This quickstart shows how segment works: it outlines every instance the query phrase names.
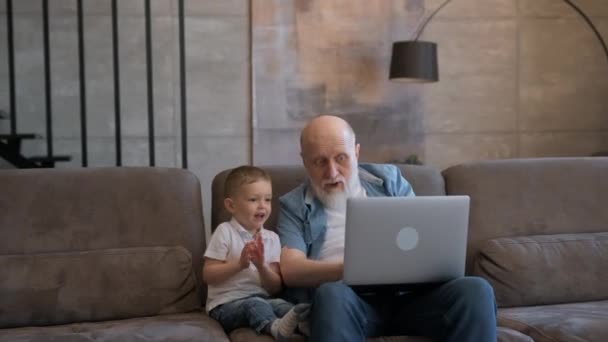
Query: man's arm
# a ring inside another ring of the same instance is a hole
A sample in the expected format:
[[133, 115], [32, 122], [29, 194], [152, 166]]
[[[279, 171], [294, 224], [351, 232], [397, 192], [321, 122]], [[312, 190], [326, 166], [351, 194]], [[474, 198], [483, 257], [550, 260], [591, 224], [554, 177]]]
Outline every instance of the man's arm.
[[281, 251], [280, 262], [280, 268], [284, 283], [288, 286], [293, 287], [315, 287], [323, 283], [340, 280], [343, 272], [343, 263], [339, 262], [326, 262], [307, 259], [307, 245], [304, 238], [304, 220], [295, 208], [282, 200], [280, 202], [280, 211], [278, 221], [278, 231], [283, 247]]
[[283, 247], [281, 254], [281, 267], [283, 279], [286, 285], [293, 287], [316, 287], [326, 282], [332, 282], [342, 279], [343, 269], [343, 263], [339, 262], [329, 262], [309, 260], [303, 252], [295, 248]]

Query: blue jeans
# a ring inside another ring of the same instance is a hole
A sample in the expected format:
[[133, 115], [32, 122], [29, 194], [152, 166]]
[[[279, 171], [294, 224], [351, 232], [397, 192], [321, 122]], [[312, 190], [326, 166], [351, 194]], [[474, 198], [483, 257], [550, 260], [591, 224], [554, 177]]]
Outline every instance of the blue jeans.
[[399, 295], [358, 295], [349, 287], [341, 282], [325, 283], [316, 290], [312, 305], [311, 322], [311, 341], [319, 342], [330, 341], [365, 341], [367, 337], [375, 337], [385, 335], [411, 335], [432, 337], [437, 341], [496, 342], [496, 308], [493, 289], [484, 279], [475, 277], [463, 277], [430, 289], [415, 291]]
[[280, 298], [267, 298], [263, 296], [252, 296], [226, 303], [212, 309], [208, 314], [219, 322], [227, 333], [241, 327], [249, 327], [255, 329], [257, 333], [261, 333], [266, 326], [275, 320], [285, 315], [294, 305]]

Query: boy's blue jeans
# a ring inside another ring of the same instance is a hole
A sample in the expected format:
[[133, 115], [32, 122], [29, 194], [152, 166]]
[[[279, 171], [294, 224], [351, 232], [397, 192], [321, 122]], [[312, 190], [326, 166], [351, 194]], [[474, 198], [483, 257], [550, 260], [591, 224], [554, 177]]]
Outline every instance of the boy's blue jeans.
[[251, 296], [223, 304], [213, 309], [208, 314], [219, 322], [227, 333], [241, 327], [249, 327], [255, 329], [257, 333], [261, 333], [266, 326], [278, 318], [282, 317], [295, 305], [279, 298], [267, 298], [263, 296]]
[[349, 287], [341, 282], [325, 283], [316, 290], [311, 313], [311, 341], [320, 342], [329, 341], [333, 342], [344, 341], [365, 341], [367, 337], [373, 337], [385, 335], [412, 335], [432, 337], [436, 341], [483, 342], [496, 342], [496, 306], [492, 287], [484, 279], [473, 277], [464, 277], [446, 283], [431, 289], [416, 291], [400, 295], [387, 295], [359, 296]]

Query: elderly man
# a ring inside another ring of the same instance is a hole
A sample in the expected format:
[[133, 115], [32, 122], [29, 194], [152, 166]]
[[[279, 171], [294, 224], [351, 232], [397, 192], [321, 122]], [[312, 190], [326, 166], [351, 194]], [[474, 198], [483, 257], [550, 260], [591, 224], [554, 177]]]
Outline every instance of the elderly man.
[[382, 196], [414, 196], [414, 191], [395, 165], [358, 164], [360, 145], [356, 143], [354, 131], [347, 122], [335, 116], [324, 115], [315, 118], [308, 123], [301, 135], [301, 158], [310, 179], [281, 198], [278, 231], [283, 245], [280, 264], [284, 281], [289, 288], [289, 298], [296, 302], [312, 302], [311, 329], [311, 341], [363, 341], [368, 337], [384, 335], [418, 335], [429, 336], [442, 341], [496, 341], [496, 312], [493, 290], [487, 282], [479, 278], [467, 277], [456, 279], [428, 290], [394, 294], [359, 295], [341, 281], [343, 269], [346, 200], [349, 197]]

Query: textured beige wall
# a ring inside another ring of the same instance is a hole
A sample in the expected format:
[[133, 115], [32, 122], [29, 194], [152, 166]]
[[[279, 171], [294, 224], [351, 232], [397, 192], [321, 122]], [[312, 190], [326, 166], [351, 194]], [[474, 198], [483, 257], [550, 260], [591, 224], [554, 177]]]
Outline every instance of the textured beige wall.
[[[201, 178], [207, 220], [211, 179], [219, 170], [250, 162], [252, 147], [258, 163], [299, 163], [297, 151], [298, 130], [314, 109], [326, 109], [344, 114], [352, 121], [364, 145], [363, 156], [368, 160], [387, 160], [418, 152], [426, 163], [441, 167], [474, 159], [539, 156], [585, 155], [608, 147], [608, 66], [590, 30], [580, 18], [559, 0], [454, 0], [431, 22], [422, 38], [440, 42], [441, 83], [409, 86], [386, 80], [391, 41], [409, 38], [421, 19], [442, 2], [438, 0], [306, 0], [251, 0], [255, 24], [251, 32], [248, 0], [187, 0], [189, 144], [190, 169]], [[90, 165], [111, 167], [114, 162], [114, 126], [112, 110], [109, 0], [85, 1], [86, 22]], [[76, 38], [75, 0], [52, 0], [51, 31], [53, 62], [55, 152], [74, 156], [74, 161], [61, 167], [80, 167]], [[123, 75], [123, 154], [125, 165], [147, 165], [148, 158], [143, 41], [142, 0], [120, 0], [122, 40], [121, 59]], [[175, 1], [153, 0], [155, 50], [157, 161], [160, 166], [180, 166], [179, 99], [177, 71]], [[21, 0], [13, 2], [16, 10], [19, 131], [44, 134], [40, 0]], [[577, 0], [608, 39], [608, 0]], [[266, 92], [264, 87], [285, 80], [274, 76], [286, 74], [293, 87]], [[24, 145], [27, 154], [45, 153], [45, 141], [33, 141]], [[5, 46], [6, 28], [3, 4], [0, 0], [0, 46]], [[8, 108], [7, 82], [0, 82], [0, 106]], [[5, 49], [0, 49], [0, 79], [7, 80]], [[250, 101], [254, 101], [253, 136], [251, 132]], [[254, 37], [253, 60], [249, 56], [250, 33]], [[254, 67], [253, 90], [249, 84], [250, 62]], [[322, 85], [308, 88], [301, 86], [311, 79]], [[8, 132], [8, 123], [0, 120], [0, 133]], [[285, 25], [299, 26], [298, 35]], [[297, 71], [308, 77], [296, 80]], [[308, 47], [297, 51], [296, 44]], [[276, 71], [286, 67], [285, 74]]]
[[[254, 160], [261, 164], [297, 163], [297, 132], [308, 118], [320, 112], [337, 113], [351, 121], [363, 146], [363, 159], [376, 161], [401, 159], [414, 152], [428, 164], [443, 167], [472, 160], [519, 157], [566, 156], [588, 155], [608, 148], [608, 63], [592, 31], [573, 9], [558, 0], [452, 0], [428, 25], [420, 39], [439, 42], [440, 82], [432, 84], [397, 84], [387, 80], [391, 41], [410, 39], [421, 21], [443, 2], [439, 0], [336, 0], [284, 1], [253, 0]], [[576, 2], [590, 17], [608, 40], [608, 0], [582, 0]]]

